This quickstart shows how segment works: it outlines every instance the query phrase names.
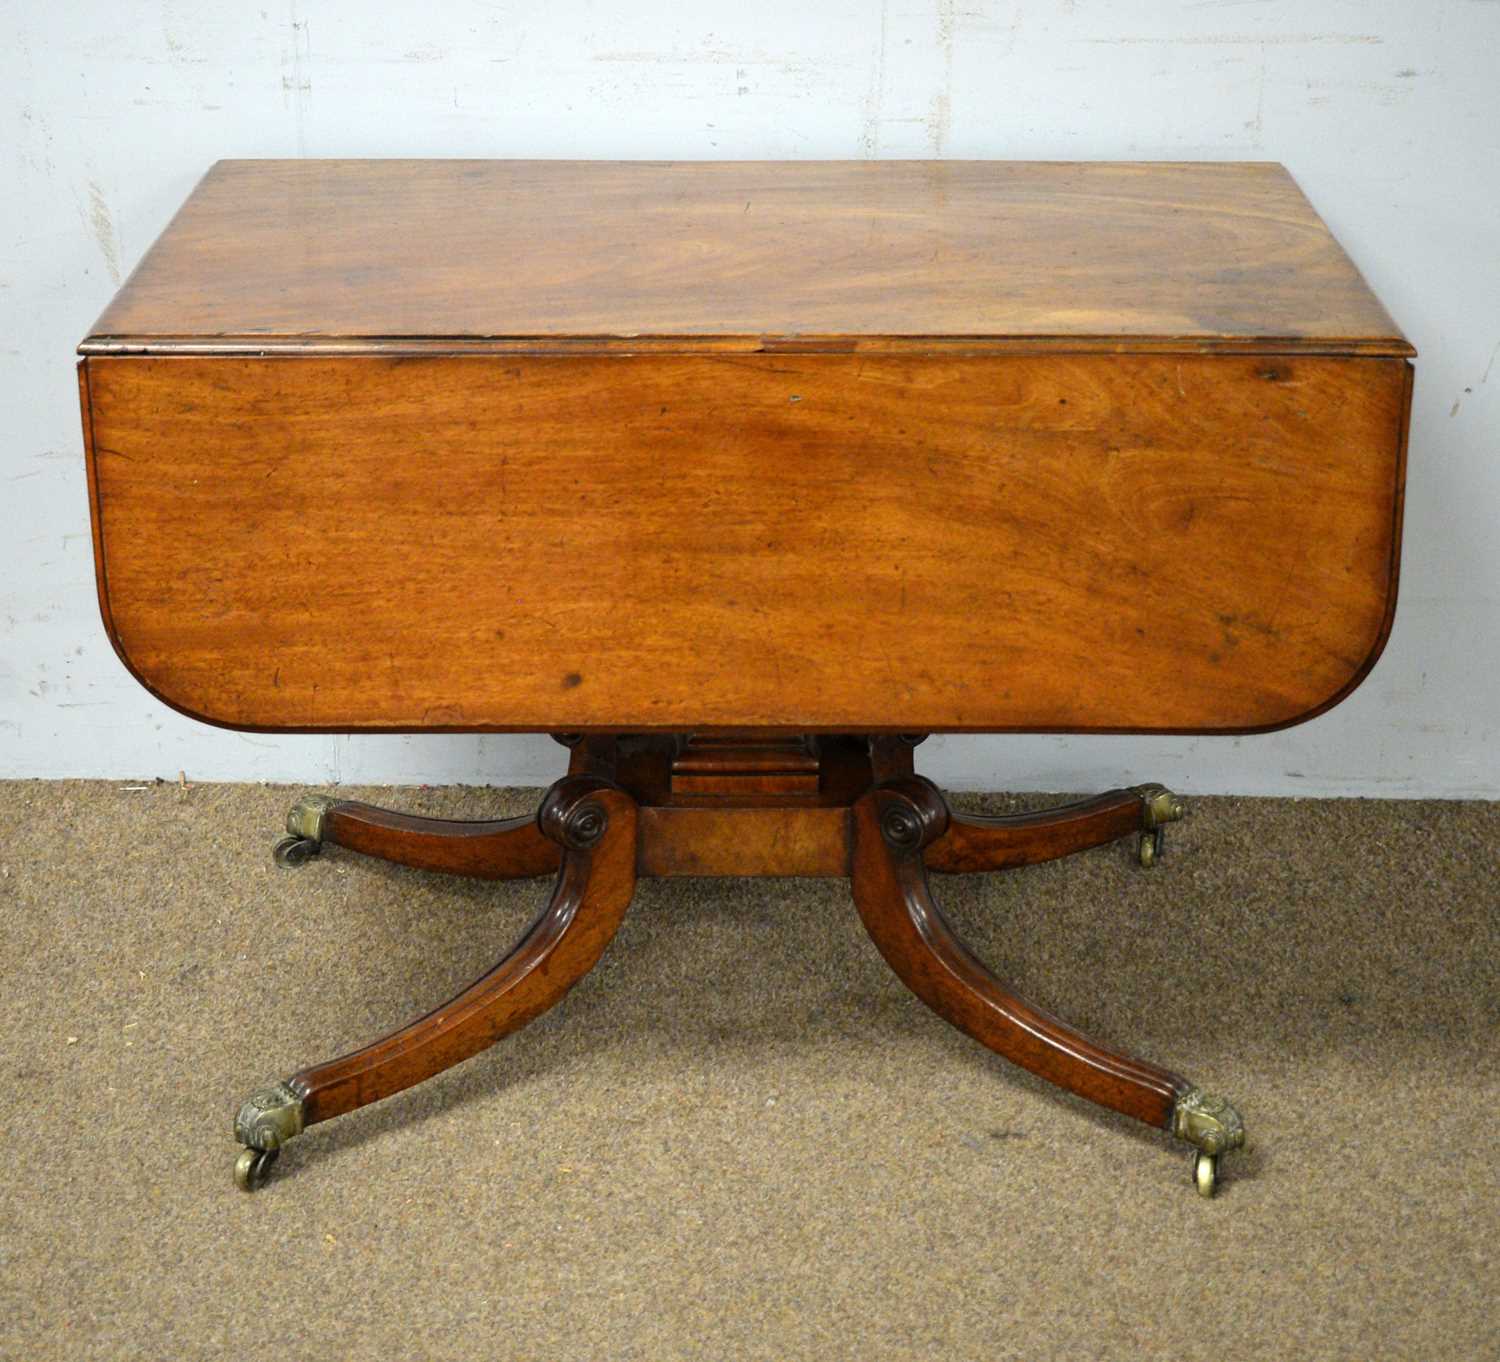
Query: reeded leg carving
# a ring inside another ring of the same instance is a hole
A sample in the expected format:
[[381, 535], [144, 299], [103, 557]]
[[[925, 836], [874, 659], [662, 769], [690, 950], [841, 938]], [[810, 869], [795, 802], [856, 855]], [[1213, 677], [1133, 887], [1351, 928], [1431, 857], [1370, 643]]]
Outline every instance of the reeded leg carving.
[[288, 836], [277, 844], [274, 855], [279, 864], [298, 867], [317, 855], [325, 844], [337, 845], [362, 854], [416, 868], [489, 879], [521, 878], [556, 873], [561, 861], [561, 849], [542, 833], [534, 815], [491, 821], [448, 820], [397, 813], [359, 802], [338, 800], [321, 794], [300, 798], [287, 817]]
[[[1012, 1062], [1091, 1101], [1167, 1130], [1199, 1146], [1195, 1175], [1200, 1192], [1212, 1194], [1218, 1156], [1244, 1143], [1243, 1125], [1228, 1103], [1205, 1096], [1187, 1080], [1163, 1068], [1102, 1047], [1063, 1022], [1008, 991], [954, 934], [932, 899], [923, 859], [951, 828], [950, 814], [937, 788], [921, 777], [907, 777], [881, 784], [856, 803], [853, 816], [852, 883], [854, 899], [865, 927], [888, 964], [916, 995], [943, 1018]], [[1205, 1102], [1214, 1107], [1204, 1121]]]
[[1184, 801], [1160, 785], [1116, 789], [1077, 803], [1030, 813], [990, 816], [949, 812], [948, 828], [926, 850], [923, 858], [929, 871], [966, 873], [1013, 868], [1059, 858], [1140, 832], [1140, 861], [1148, 868], [1160, 859], [1165, 825], [1184, 816]]
[[638, 812], [633, 798], [606, 780], [573, 775], [552, 786], [536, 816], [540, 832], [556, 849], [562, 867], [549, 902], [512, 951], [496, 967], [443, 1006], [366, 1047], [331, 1062], [304, 1069], [282, 1083], [255, 1093], [240, 1111], [234, 1133], [245, 1147], [235, 1174], [241, 1186], [250, 1191], [263, 1180], [282, 1145], [306, 1127], [390, 1096], [474, 1055], [548, 1010], [595, 965], [620, 925], [635, 890]]

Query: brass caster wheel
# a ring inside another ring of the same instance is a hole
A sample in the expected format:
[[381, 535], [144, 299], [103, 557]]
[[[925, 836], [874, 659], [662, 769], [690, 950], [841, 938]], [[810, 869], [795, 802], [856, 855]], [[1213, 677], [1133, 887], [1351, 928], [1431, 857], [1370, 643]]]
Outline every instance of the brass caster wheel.
[[235, 1164], [234, 1176], [236, 1184], [242, 1191], [253, 1192], [264, 1183], [279, 1154], [278, 1149], [260, 1150], [245, 1147], [241, 1152]]
[[1193, 1181], [1200, 1196], [1211, 1198], [1215, 1194], [1218, 1178], [1217, 1172], [1218, 1156], [1199, 1151], [1194, 1154], [1193, 1165]]
[[328, 813], [338, 801], [327, 795], [308, 795], [297, 801], [288, 813], [285, 826], [288, 835], [274, 846], [273, 855], [277, 864], [289, 868], [301, 866], [318, 855], [323, 841], [324, 825]]
[[1222, 1098], [1198, 1088], [1191, 1088], [1181, 1093], [1177, 1100], [1169, 1130], [1178, 1137], [1196, 1145], [1192, 1167], [1192, 1181], [1202, 1197], [1212, 1197], [1217, 1187], [1219, 1158], [1226, 1153], [1246, 1146], [1244, 1121], [1234, 1107]]
[[1153, 783], [1132, 787], [1142, 800], [1142, 831], [1138, 846], [1138, 859], [1141, 866], [1148, 869], [1159, 863], [1163, 855], [1166, 825], [1185, 817], [1186, 809], [1184, 801], [1163, 786]]
[[278, 841], [273, 848], [273, 858], [278, 865], [287, 868], [300, 867], [318, 855], [321, 849], [321, 842], [308, 838], [289, 836]]

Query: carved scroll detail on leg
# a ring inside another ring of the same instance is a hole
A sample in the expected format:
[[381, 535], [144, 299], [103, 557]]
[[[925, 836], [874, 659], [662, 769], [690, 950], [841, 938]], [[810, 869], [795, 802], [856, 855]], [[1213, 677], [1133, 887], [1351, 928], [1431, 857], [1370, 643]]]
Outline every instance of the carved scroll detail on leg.
[[[551, 1008], [593, 967], [618, 929], [634, 892], [637, 849], [637, 808], [630, 796], [604, 779], [586, 776], [565, 778], [550, 789], [539, 810], [538, 823], [543, 835], [560, 850], [561, 870], [549, 901], [512, 951], [497, 966], [443, 1006], [374, 1043], [334, 1061], [304, 1069], [277, 1088], [295, 1102], [299, 1128], [343, 1114], [400, 1091], [474, 1055]], [[246, 1171], [251, 1186], [264, 1175], [264, 1168]]]
[[950, 825], [943, 798], [931, 783], [915, 776], [878, 787], [854, 806], [853, 893], [861, 918], [880, 952], [900, 978], [935, 1012], [997, 1053], [1056, 1084], [1093, 1101], [1156, 1126], [1169, 1129], [1179, 1095], [1192, 1087], [1187, 1081], [1160, 1067], [1105, 1049], [1071, 1027], [1008, 991], [954, 934], [931, 897], [922, 854]]

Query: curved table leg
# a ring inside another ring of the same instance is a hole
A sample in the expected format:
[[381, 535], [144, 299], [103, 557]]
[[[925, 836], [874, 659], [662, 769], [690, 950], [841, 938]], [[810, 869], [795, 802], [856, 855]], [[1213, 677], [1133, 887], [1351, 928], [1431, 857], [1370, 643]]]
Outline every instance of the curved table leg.
[[274, 855], [279, 865], [298, 867], [319, 854], [326, 843], [413, 868], [491, 879], [523, 878], [556, 872], [561, 862], [561, 848], [542, 833], [534, 814], [493, 821], [448, 820], [397, 813], [357, 801], [345, 801], [322, 795], [307, 795], [295, 803], [287, 817], [288, 835], [275, 845]]
[[1166, 1069], [1103, 1047], [1063, 1022], [1008, 991], [954, 934], [931, 897], [922, 855], [949, 829], [949, 814], [940, 792], [927, 780], [910, 776], [878, 786], [854, 806], [851, 886], [858, 911], [877, 948], [901, 980], [940, 1016], [999, 1054], [1051, 1082], [1096, 1103], [1171, 1132], [1199, 1147], [1194, 1176], [1201, 1192], [1212, 1194], [1218, 1156], [1244, 1143], [1243, 1124], [1234, 1109]]
[[1088, 800], [1030, 813], [989, 816], [950, 812], [947, 828], [923, 853], [927, 869], [942, 873], [965, 873], [1012, 868], [1044, 862], [1141, 832], [1140, 855], [1143, 865], [1152, 866], [1160, 856], [1163, 826], [1184, 816], [1185, 810], [1182, 800], [1158, 784], [1111, 790]]
[[480, 822], [442, 817], [422, 817], [328, 795], [303, 795], [287, 815], [287, 836], [276, 844], [276, 861], [282, 865], [304, 865], [330, 844], [418, 870], [440, 870], [482, 879], [523, 879], [534, 874], [552, 874], [562, 861], [561, 848], [542, 834], [534, 814]]
[[635, 801], [618, 787], [596, 777], [568, 777], [551, 787], [537, 815], [542, 832], [560, 848], [561, 870], [549, 902], [515, 947], [497, 966], [439, 1009], [367, 1046], [333, 1061], [301, 1070], [288, 1080], [254, 1093], [240, 1110], [234, 1133], [244, 1147], [235, 1175], [241, 1186], [250, 1191], [264, 1179], [282, 1144], [308, 1126], [388, 1097], [464, 1060], [547, 1011], [594, 966], [619, 927], [634, 892], [637, 849]]

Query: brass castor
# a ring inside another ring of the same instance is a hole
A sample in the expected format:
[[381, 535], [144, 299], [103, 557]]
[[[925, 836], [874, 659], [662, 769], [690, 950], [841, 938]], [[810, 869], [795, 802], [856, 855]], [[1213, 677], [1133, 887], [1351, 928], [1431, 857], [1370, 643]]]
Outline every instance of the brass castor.
[[320, 854], [321, 843], [311, 838], [288, 836], [278, 841], [273, 848], [273, 858], [278, 865], [288, 869], [302, 866]]
[[265, 1182], [280, 1153], [277, 1149], [260, 1150], [252, 1148], [244, 1148], [236, 1161], [234, 1175], [236, 1184], [242, 1191], [253, 1192]]
[[289, 868], [301, 866], [319, 854], [323, 840], [324, 822], [329, 811], [338, 801], [327, 795], [307, 795], [297, 801], [289, 811], [286, 822], [287, 835], [274, 846], [273, 855], [277, 864]]
[[1142, 867], [1148, 870], [1159, 861], [1167, 843], [1167, 823], [1174, 823], [1188, 811], [1188, 805], [1163, 784], [1138, 784], [1134, 788], [1142, 803], [1140, 814], [1140, 845], [1135, 851]]
[[1199, 1151], [1194, 1154], [1193, 1167], [1193, 1178], [1195, 1186], [1200, 1196], [1211, 1198], [1215, 1193], [1217, 1182], [1218, 1155]]
[[1186, 815], [1186, 805], [1182, 799], [1163, 786], [1153, 783], [1134, 787], [1142, 801], [1142, 831], [1138, 845], [1138, 859], [1141, 866], [1148, 869], [1159, 863], [1164, 850], [1166, 825], [1181, 819]]
[[1217, 1187], [1219, 1159], [1225, 1154], [1245, 1146], [1246, 1140], [1243, 1120], [1235, 1108], [1222, 1098], [1194, 1087], [1181, 1094], [1177, 1101], [1170, 1127], [1172, 1133], [1196, 1146], [1192, 1166], [1192, 1180], [1199, 1194], [1205, 1198], [1213, 1196]]
[[251, 1192], [264, 1183], [284, 1144], [303, 1131], [303, 1103], [296, 1090], [288, 1083], [280, 1082], [255, 1091], [242, 1106], [234, 1122], [234, 1136], [242, 1147], [235, 1166], [235, 1181], [242, 1191]]

